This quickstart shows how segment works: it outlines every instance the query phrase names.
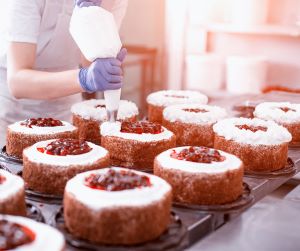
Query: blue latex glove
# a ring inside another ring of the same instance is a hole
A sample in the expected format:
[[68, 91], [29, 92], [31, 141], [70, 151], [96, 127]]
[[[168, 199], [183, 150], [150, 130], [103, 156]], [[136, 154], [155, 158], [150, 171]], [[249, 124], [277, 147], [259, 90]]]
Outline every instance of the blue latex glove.
[[116, 58], [112, 58], [96, 59], [88, 68], [84, 68], [80, 69], [79, 74], [79, 81], [81, 86], [83, 90], [87, 92], [91, 92], [120, 89], [122, 87], [123, 75], [122, 69], [121, 67], [124, 60], [127, 54], [127, 50], [123, 47]]
[[102, 2], [102, 0], [75, 0], [75, 4], [79, 7], [81, 8], [82, 7], [96, 6], [100, 6]]

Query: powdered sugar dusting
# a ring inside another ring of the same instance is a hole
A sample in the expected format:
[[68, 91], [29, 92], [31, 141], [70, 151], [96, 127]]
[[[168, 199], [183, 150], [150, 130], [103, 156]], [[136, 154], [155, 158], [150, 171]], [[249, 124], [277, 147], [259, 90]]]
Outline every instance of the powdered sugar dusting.
[[[111, 191], [93, 189], [85, 185], [84, 181], [86, 177], [93, 173], [105, 173], [110, 169], [108, 168], [92, 171], [79, 174], [72, 179], [68, 181], [65, 191], [75, 196], [76, 199], [85, 205], [94, 210], [99, 210], [112, 207], [129, 206], [144, 206], [160, 200], [168, 193], [171, 191], [170, 185], [162, 179], [156, 176], [132, 170], [134, 173], [148, 176], [152, 185], [153, 186], [148, 187], [144, 187], [127, 190], [109, 192]], [[114, 168], [112, 169], [119, 170], [129, 170], [122, 168]]]
[[150, 94], [147, 98], [147, 102], [152, 105], [165, 107], [170, 105], [183, 104], [195, 103], [206, 104], [208, 103], [208, 97], [201, 93], [196, 91], [180, 90], [164, 90], [156, 92]]
[[20, 121], [18, 122], [17, 122], [8, 126], [8, 127], [11, 131], [20, 133], [24, 134], [35, 135], [46, 135], [67, 132], [72, 132], [76, 130], [77, 130], [77, 128], [68, 122], [62, 121], [63, 125], [64, 126], [45, 127], [32, 126], [31, 128], [20, 124], [24, 121]]
[[4, 215], [0, 215], [0, 220], [4, 219], [10, 222], [16, 223], [26, 227], [33, 231], [37, 235], [34, 241], [26, 245], [24, 245], [12, 250], [23, 251], [60, 251], [64, 250], [65, 242], [63, 235], [57, 230], [45, 224], [39, 223], [30, 219], [24, 217], [20, 217]]
[[[230, 119], [225, 119], [218, 122], [213, 126], [213, 130], [217, 135], [222, 136], [227, 140], [233, 140], [237, 142], [254, 145], [276, 145], [289, 142], [293, 139], [291, 135], [286, 128], [283, 127], [272, 121], [267, 121], [256, 118], [252, 119], [244, 118], [228, 118]], [[238, 125], [245, 125], [259, 127], [259, 126], [267, 128], [267, 131], [257, 130], [259, 131], [254, 132], [250, 130], [240, 129], [236, 127]]]
[[[95, 120], [102, 122], [107, 120], [107, 116], [106, 109], [104, 106], [105, 105], [105, 100], [103, 99], [95, 100], [97, 99], [92, 99], [75, 104], [72, 106], [71, 111], [74, 114], [82, 117], [83, 119], [90, 120], [90, 119]], [[129, 119], [130, 118], [138, 115], [139, 113], [136, 104], [130, 101], [125, 100], [121, 100], [119, 106], [118, 115], [118, 119], [121, 120]], [[95, 108], [98, 106], [102, 106], [104, 107], [101, 107]]]
[[158, 155], [156, 159], [163, 168], [180, 170], [185, 172], [194, 173], [201, 173], [212, 174], [221, 173], [237, 169], [242, 168], [242, 161], [234, 155], [229, 154], [222, 151], [219, 151], [221, 155], [226, 157], [225, 161], [220, 162], [204, 163], [199, 163], [181, 160], [169, 157], [174, 149], [177, 153], [184, 149], [188, 148], [190, 146], [180, 147], [168, 150]]
[[18, 176], [12, 174], [4, 170], [0, 169], [0, 175], [4, 177], [5, 177], [5, 181], [0, 186], [0, 202], [7, 199], [12, 196], [25, 189], [24, 188], [24, 181]]
[[[197, 124], [212, 124], [216, 122], [221, 119], [225, 118], [227, 115], [226, 110], [222, 108], [215, 106], [206, 105], [200, 104], [184, 104], [180, 105], [171, 105], [164, 109], [163, 113], [164, 119], [165, 119], [171, 122], [180, 121], [178, 122]], [[194, 112], [186, 111], [183, 109], [198, 109], [208, 111], [206, 112]]]
[[[300, 104], [292, 104], [289, 102], [265, 102], [256, 106], [254, 113], [255, 117], [266, 120], [274, 120], [275, 122], [282, 123], [295, 123], [300, 122]], [[280, 108], [287, 108], [291, 110], [285, 111]]]
[[108, 151], [102, 147], [99, 146], [92, 143], [88, 142], [88, 144], [92, 149], [91, 151], [83, 154], [77, 155], [69, 155], [65, 156], [51, 155], [38, 151], [37, 148], [41, 148], [45, 147], [49, 144], [56, 140], [48, 140], [39, 142], [28, 148], [24, 149], [24, 155], [32, 162], [42, 164], [46, 164], [61, 167], [68, 167], [71, 165], [88, 165], [93, 164], [100, 159], [105, 157], [108, 153]]
[[163, 127], [162, 126], [163, 130], [161, 133], [156, 134], [144, 133], [140, 134], [132, 133], [125, 133], [120, 131], [121, 129], [121, 124], [120, 122], [112, 123], [106, 122], [101, 125], [100, 130], [102, 136], [112, 136], [119, 137], [125, 139], [134, 140], [144, 142], [149, 142], [165, 140], [170, 139], [174, 134], [170, 131]]

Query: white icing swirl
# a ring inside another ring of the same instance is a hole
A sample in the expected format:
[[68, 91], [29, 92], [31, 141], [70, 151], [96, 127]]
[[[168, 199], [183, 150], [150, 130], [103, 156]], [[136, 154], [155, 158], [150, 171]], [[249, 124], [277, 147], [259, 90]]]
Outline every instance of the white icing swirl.
[[[163, 113], [164, 119], [165, 119], [171, 122], [175, 122], [177, 121], [185, 123], [196, 124], [211, 124], [215, 123], [219, 120], [225, 118], [227, 115], [226, 110], [222, 108], [215, 106], [206, 105], [198, 104], [183, 104], [181, 105], [171, 105], [164, 109]], [[208, 112], [194, 112], [186, 111], [183, 109], [201, 109], [206, 111]]]
[[5, 177], [5, 181], [1, 184], [0, 185], [0, 203], [5, 200], [13, 196], [24, 189], [24, 183], [23, 179], [18, 176], [12, 174], [4, 170], [0, 169], [0, 175], [4, 177]]
[[235, 156], [218, 150], [222, 156], [225, 156], [226, 158], [223, 162], [202, 163], [198, 163], [184, 160], [180, 160], [170, 157], [171, 153], [175, 150], [179, 152], [190, 147], [191, 146], [186, 146], [170, 149], [158, 155], [156, 159], [162, 168], [169, 169], [174, 169], [190, 173], [201, 174], [201, 173], [210, 174], [223, 173], [228, 171], [237, 169], [242, 168], [242, 161]]
[[[101, 122], [107, 120], [107, 115], [106, 108], [102, 108], [100, 107], [96, 108], [96, 106], [103, 105], [105, 105], [105, 100], [103, 99], [95, 100], [97, 99], [92, 99], [75, 104], [72, 106], [71, 111], [72, 113], [81, 117], [84, 119], [88, 120], [93, 119], [91, 120], [96, 120]], [[117, 119], [122, 120], [128, 119], [138, 115], [139, 113], [138, 109], [135, 103], [125, 100], [121, 100], [119, 106], [118, 114]]]
[[[147, 98], [147, 102], [152, 105], [165, 107], [170, 105], [195, 103], [206, 104], [208, 103], [208, 97], [201, 93], [196, 91], [182, 90], [163, 90], [161, 91], [155, 92], [150, 94]], [[175, 96], [180, 96], [178, 97]]]
[[103, 158], [108, 155], [108, 151], [102, 147], [99, 146], [92, 143], [88, 142], [88, 144], [92, 149], [91, 151], [83, 154], [77, 155], [71, 155], [63, 156], [51, 155], [38, 151], [37, 148], [45, 147], [49, 144], [56, 140], [48, 140], [46, 141], [42, 141], [37, 143], [32, 146], [25, 149], [24, 154], [29, 160], [29, 161], [41, 164], [46, 164], [55, 166], [60, 167], [67, 167], [71, 165], [90, 165]]
[[[228, 118], [230, 119], [225, 119], [218, 122], [213, 126], [213, 130], [217, 135], [222, 136], [227, 140], [233, 140], [237, 142], [246, 144], [255, 145], [278, 145], [284, 143], [290, 142], [292, 139], [292, 137], [288, 130], [272, 121], [267, 121], [256, 118], [252, 119], [244, 118]], [[240, 129], [237, 127], [238, 125], [259, 126], [267, 128], [267, 131], [257, 130], [259, 131], [254, 132], [250, 130]]]
[[[105, 173], [109, 171], [109, 168], [91, 171], [79, 174], [67, 182], [66, 189], [65, 188], [66, 193], [72, 194], [77, 200], [90, 208], [94, 210], [99, 210], [112, 207], [132, 207], [145, 206], [158, 201], [162, 199], [165, 195], [171, 191], [171, 188], [169, 184], [159, 177], [141, 172], [129, 170], [137, 174], [148, 176], [152, 185], [153, 186], [132, 189], [120, 191], [107, 191], [103, 190], [93, 189], [85, 185], [84, 181], [86, 177], [93, 173]], [[118, 168], [113, 167], [114, 170], [128, 170], [130, 169]]]
[[[299, 123], [300, 121], [300, 104], [292, 104], [289, 102], [265, 102], [256, 106], [254, 113], [255, 117], [266, 120], [272, 120], [279, 123]], [[279, 108], [287, 108], [292, 109], [286, 112]]]
[[44, 127], [32, 126], [32, 128], [25, 126], [21, 125], [22, 122], [24, 122], [25, 121], [20, 121], [18, 122], [17, 122], [8, 126], [8, 127], [11, 131], [20, 133], [24, 134], [35, 135], [48, 135], [66, 132], [72, 132], [76, 130], [77, 128], [68, 122], [62, 121], [63, 125], [63, 126], [48, 127]]
[[0, 220], [3, 219], [13, 223], [19, 224], [28, 228], [36, 234], [34, 241], [28, 244], [23, 245], [13, 250], [16, 251], [60, 251], [64, 250], [65, 242], [63, 235], [57, 230], [45, 224], [39, 223], [24, 217], [20, 217], [4, 215], [0, 215]]
[[120, 131], [121, 129], [121, 123], [119, 122], [114, 123], [106, 122], [101, 125], [100, 130], [101, 135], [105, 137], [106, 136], [113, 136], [121, 138], [130, 140], [134, 140], [142, 142], [150, 142], [166, 140], [170, 139], [174, 134], [170, 131], [163, 127], [162, 126], [163, 130], [162, 132], [158, 134], [144, 133], [140, 134], [130, 133], [125, 133]]

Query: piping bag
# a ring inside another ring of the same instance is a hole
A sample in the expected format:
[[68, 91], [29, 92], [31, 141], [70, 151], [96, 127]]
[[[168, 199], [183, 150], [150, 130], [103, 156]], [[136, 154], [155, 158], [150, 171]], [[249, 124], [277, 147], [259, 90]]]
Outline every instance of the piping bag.
[[[101, 7], [95, 6], [84, 7], [80, 8], [76, 6], [73, 12], [70, 23], [70, 27], [69, 29], [72, 36], [85, 58], [91, 62], [98, 58], [115, 58], [121, 49], [122, 45], [119, 34], [117, 25], [112, 14]], [[110, 90], [104, 91], [104, 96], [108, 120], [110, 122], [116, 122], [121, 93], [121, 89], [116, 90]]]

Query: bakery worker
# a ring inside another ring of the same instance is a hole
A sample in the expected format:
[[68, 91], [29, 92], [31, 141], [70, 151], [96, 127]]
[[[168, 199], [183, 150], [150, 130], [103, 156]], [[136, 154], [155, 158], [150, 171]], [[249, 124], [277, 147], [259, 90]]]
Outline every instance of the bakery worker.
[[[63, 120], [69, 120], [70, 114], [70, 107], [73, 103], [81, 101], [81, 93], [101, 91], [111, 89], [119, 89], [122, 83], [122, 74], [121, 65], [126, 55], [126, 50], [122, 49], [116, 59], [98, 59], [90, 65], [81, 55], [79, 49], [73, 40], [69, 32], [69, 25], [74, 5], [74, 0], [9, 0], [7, 13], [7, 27], [0, 34], [0, 129], [0, 144], [4, 143], [7, 125], [26, 118], [51, 117]], [[75, 4], [81, 7], [93, 5], [98, 5], [112, 12], [119, 28], [126, 11], [127, 0], [75, 0]], [[86, 65], [85, 69], [78, 70], [79, 65]]]

